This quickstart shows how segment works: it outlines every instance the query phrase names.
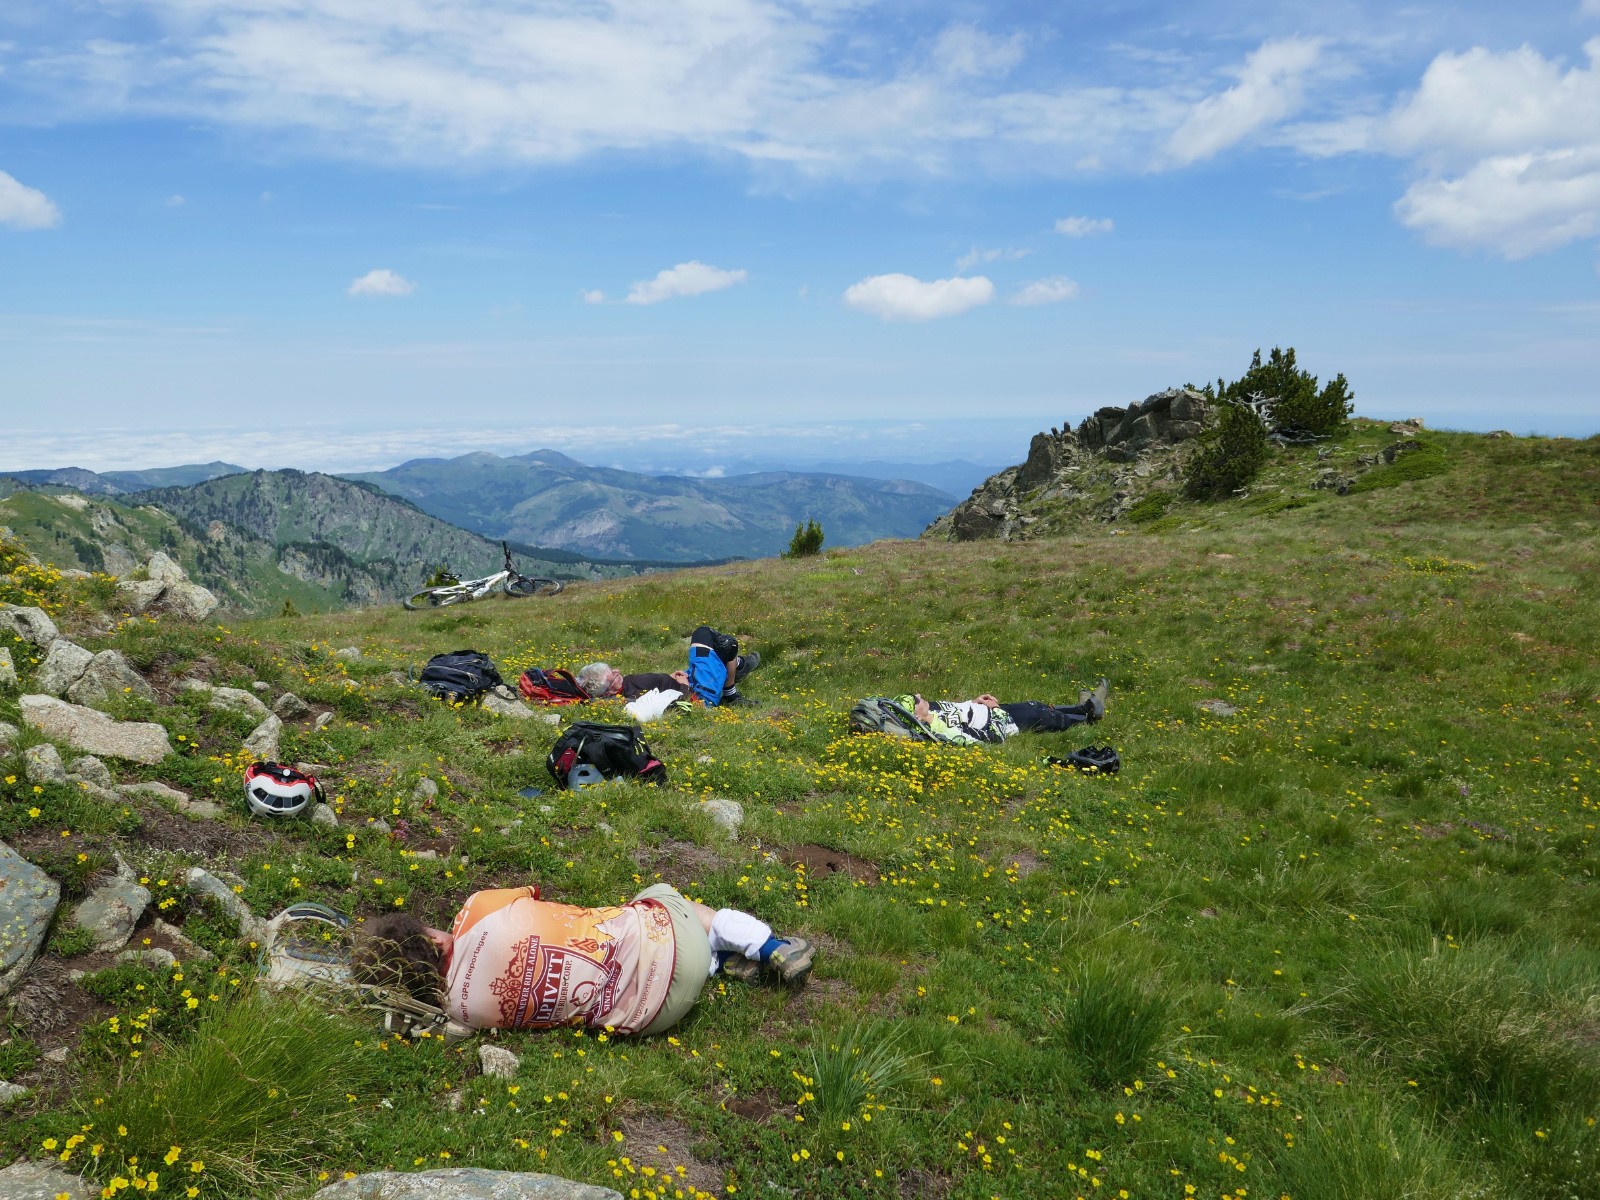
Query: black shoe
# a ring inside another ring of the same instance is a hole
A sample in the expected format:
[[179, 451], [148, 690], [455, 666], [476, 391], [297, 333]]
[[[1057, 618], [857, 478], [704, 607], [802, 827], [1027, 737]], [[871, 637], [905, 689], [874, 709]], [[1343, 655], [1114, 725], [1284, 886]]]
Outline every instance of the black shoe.
[[1105, 713], [1109, 687], [1109, 680], [1101, 678], [1093, 691], [1080, 691], [1080, 704], [1087, 712], [1090, 723], [1096, 722], [1104, 717]]
[[719, 702], [719, 707], [736, 707], [751, 706], [757, 703], [734, 689], [728, 689], [723, 694]]

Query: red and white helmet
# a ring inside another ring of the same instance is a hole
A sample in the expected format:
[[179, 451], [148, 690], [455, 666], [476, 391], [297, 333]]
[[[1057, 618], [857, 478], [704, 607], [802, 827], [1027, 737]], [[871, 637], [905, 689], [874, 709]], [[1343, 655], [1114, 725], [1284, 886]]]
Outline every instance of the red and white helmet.
[[245, 771], [245, 799], [250, 810], [257, 815], [272, 818], [297, 816], [315, 800], [322, 799], [322, 791], [316, 779], [291, 765], [272, 762], [254, 762]]

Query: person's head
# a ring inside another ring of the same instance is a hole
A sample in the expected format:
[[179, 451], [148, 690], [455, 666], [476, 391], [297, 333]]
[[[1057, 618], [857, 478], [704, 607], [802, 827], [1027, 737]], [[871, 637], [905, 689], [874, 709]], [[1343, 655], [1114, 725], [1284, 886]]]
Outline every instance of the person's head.
[[443, 952], [437, 934], [417, 918], [408, 914], [394, 913], [371, 918], [357, 929], [351, 960], [351, 976], [356, 983], [397, 989], [429, 1004], [438, 1004], [444, 991]]
[[623, 686], [623, 673], [604, 662], [595, 662], [582, 667], [576, 674], [577, 683], [592, 697], [598, 698], [620, 694]]

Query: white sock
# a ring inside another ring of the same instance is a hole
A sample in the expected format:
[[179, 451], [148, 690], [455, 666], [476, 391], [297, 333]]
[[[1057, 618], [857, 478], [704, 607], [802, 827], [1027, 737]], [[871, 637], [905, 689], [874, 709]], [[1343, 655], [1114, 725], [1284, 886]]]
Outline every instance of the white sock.
[[759, 958], [760, 949], [773, 934], [771, 927], [752, 915], [738, 910], [724, 908], [715, 912], [709, 934], [710, 945], [714, 954], [732, 950], [753, 959]]

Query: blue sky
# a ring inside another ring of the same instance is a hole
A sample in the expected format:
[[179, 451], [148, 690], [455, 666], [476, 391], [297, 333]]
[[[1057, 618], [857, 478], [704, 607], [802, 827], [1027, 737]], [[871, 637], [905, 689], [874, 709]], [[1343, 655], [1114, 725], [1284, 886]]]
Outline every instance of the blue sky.
[[1294, 345], [1311, 371], [1349, 376], [1360, 412], [1465, 428], [1593, 434], [1600, 424], [1600, 0], [1543, 4], [949, 3], [743, 0], [9, 0], [0, 10], [0, 405], [7, 430], [0, 468], [74, 464], [109, 469], [225, 457], [251, 466], [382, 467], [416, 454], [557, 447], [595, 462], [702, 469], [739, 457], [1020, 460], [1031, 432], [1186, 381], [1238, 375], [1256, 346]]

